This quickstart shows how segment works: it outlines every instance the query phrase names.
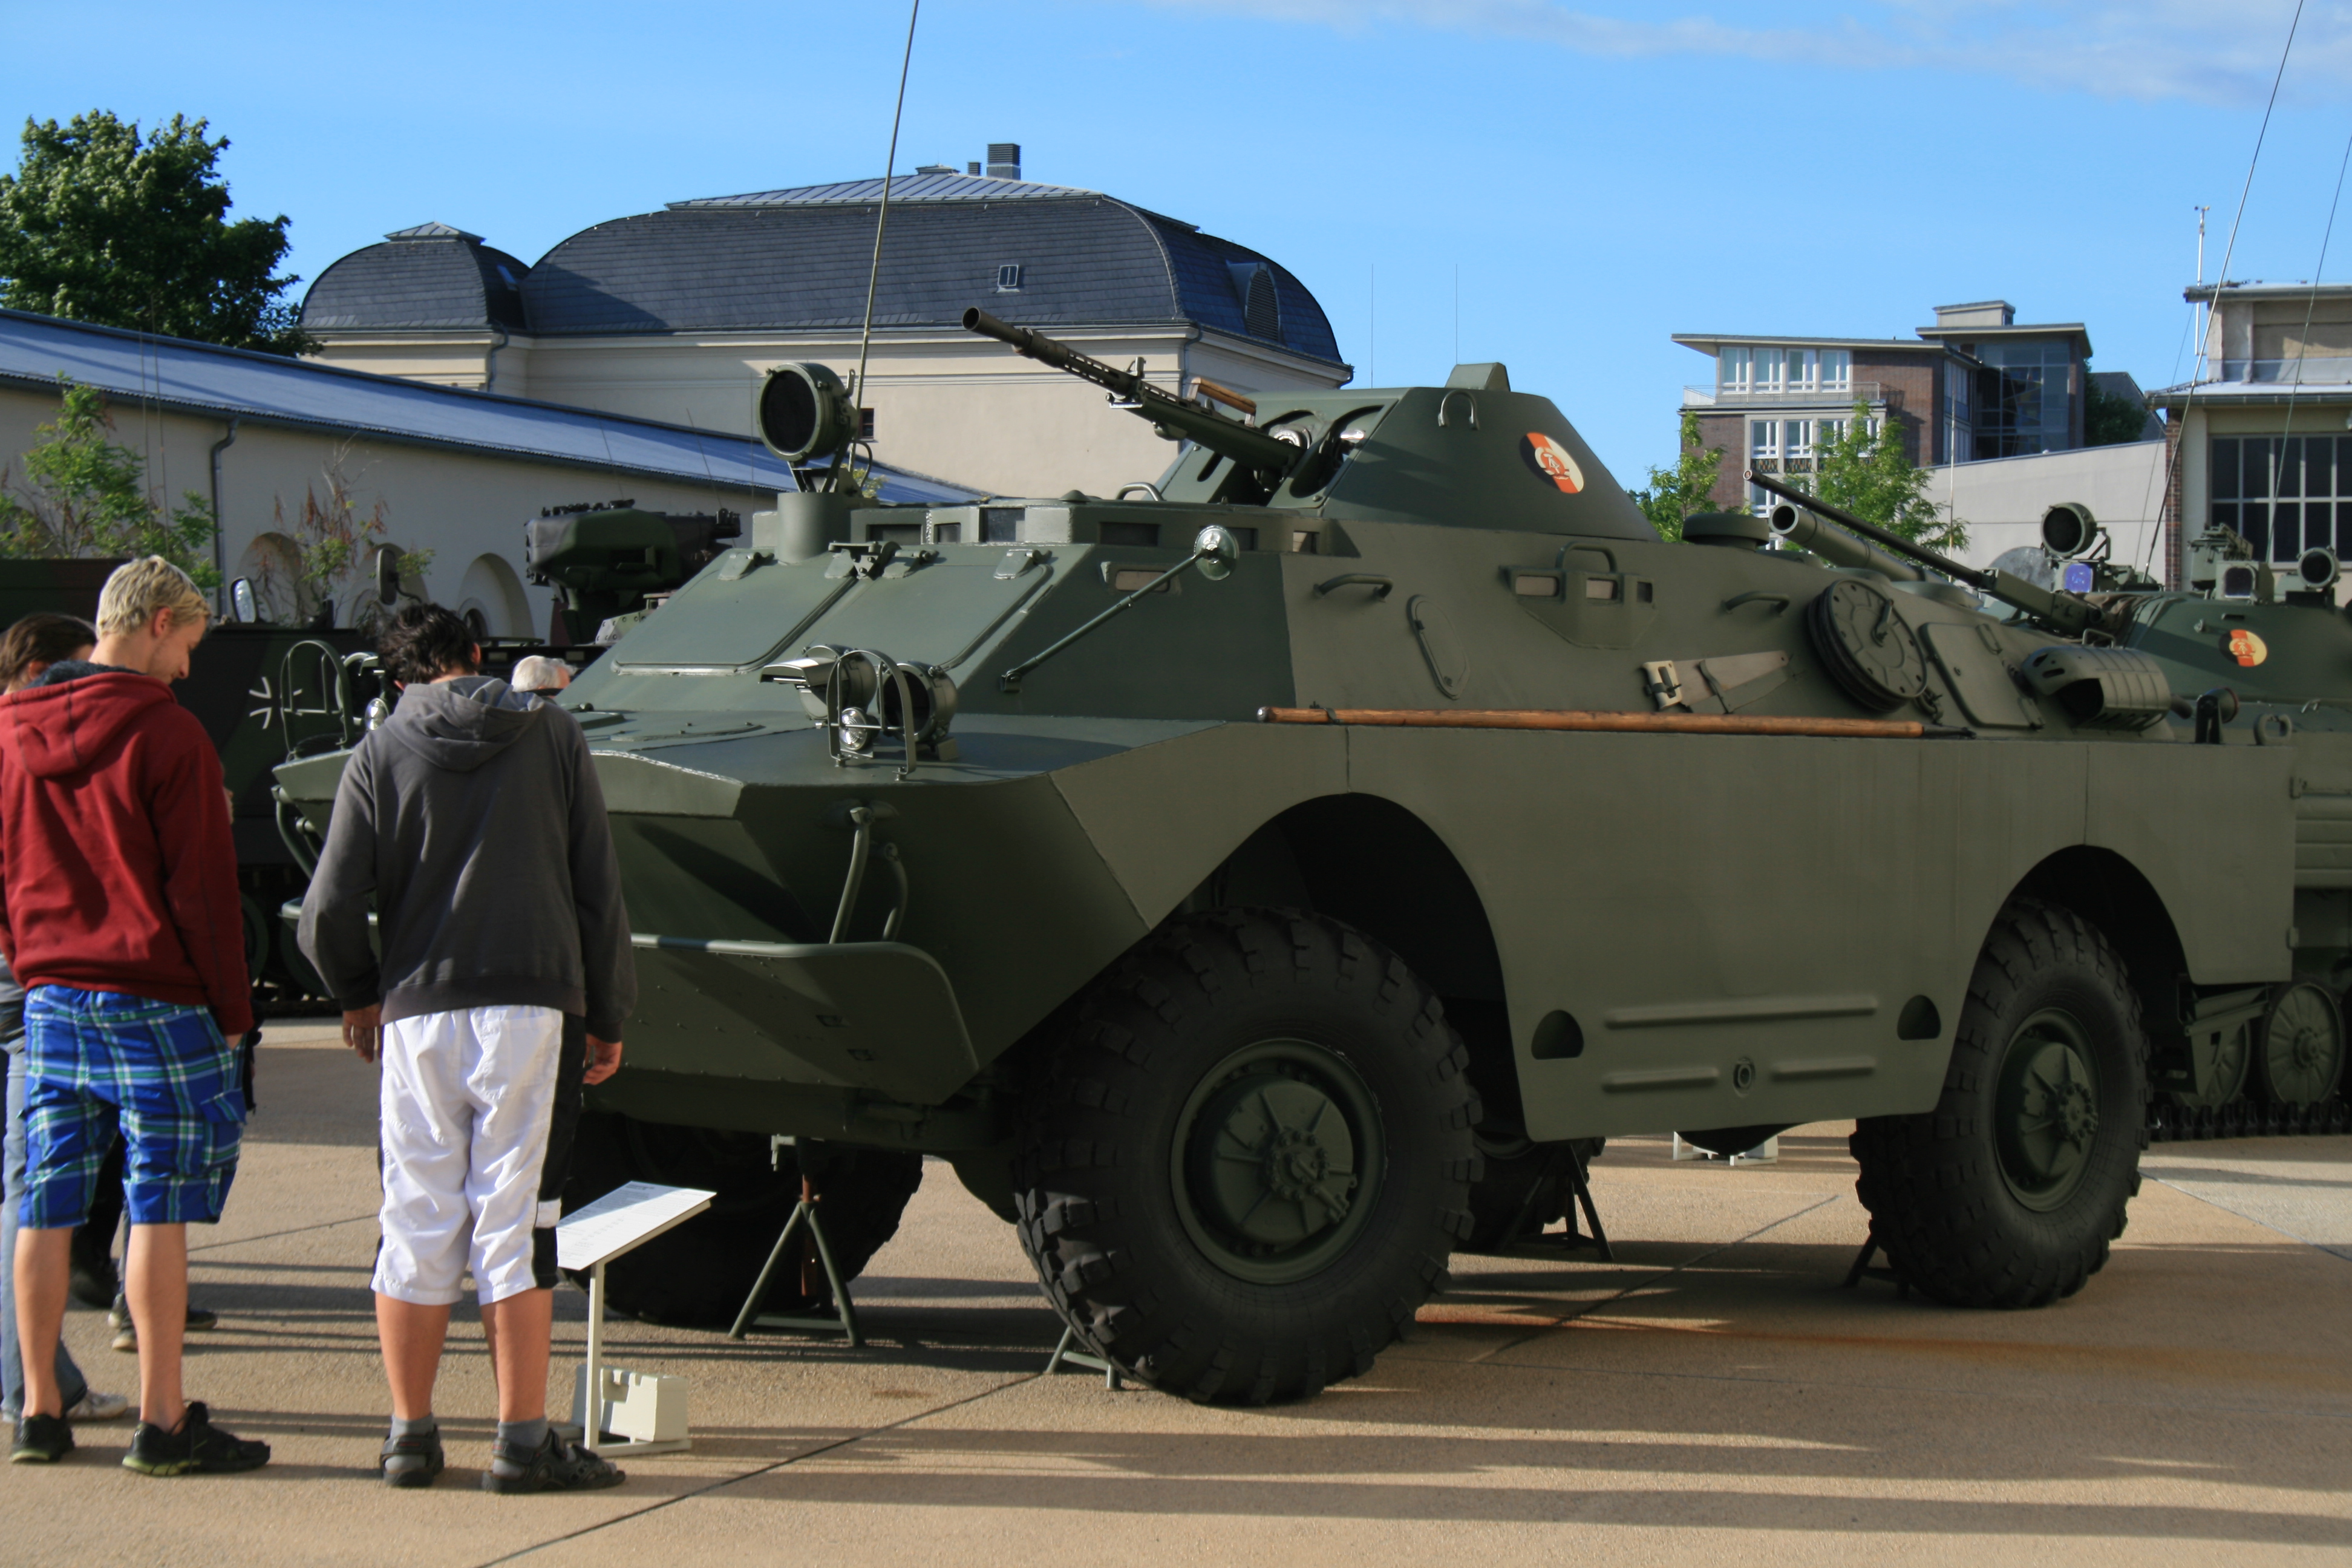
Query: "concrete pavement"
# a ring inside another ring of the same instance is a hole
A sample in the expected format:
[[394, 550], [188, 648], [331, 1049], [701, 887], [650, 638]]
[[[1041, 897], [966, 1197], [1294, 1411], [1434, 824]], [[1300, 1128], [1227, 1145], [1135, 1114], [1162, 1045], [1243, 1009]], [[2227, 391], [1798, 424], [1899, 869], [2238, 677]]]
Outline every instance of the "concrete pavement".
[[[1080, 1373], [1037, 1375], [1058, 1331], [1011, 1235], [934, 1163], [900, 1232], [857, 1287], [874, 1345], [724, 1338], [615, 1321], [608, 1334], [620, 1364], [690, 1380], [696, 1450], [633, 1463], [624, 1489], [583, 1497], [499, 1499], [475, 1490], [490, 1426], [490, 1386], [478, 1327], [455, 1331], [440, 1404], [453, 1468], [432, 1492], [394, 1494], [373, 1478], [385, 1407], [366, 1286], [374, 1237], [373, 1077], [322, 1028], [270, 1026], [244, 1168], [224, 1224], [193, 1237], [196, 1298], [223, 1313], [220, 1330], [193, 1338], [189, 1385], [231, 1429], [273, 1442], [278, 1458], [258, 1475], [155, 1482], [118, 1468], [128, 1426], [87, 1425], [67, 1465], [0, 1468], [9, 1563], [126, 1560], [385, 1563], [814, 1562], [1671, 1562], [1706, 1553], [1754, 1561], [2347, 1561], [2352, 1538], [2352, 1139], [2162, 1145], [2113, 1262], [2078, 1298], [2038, 1313], [1961, 1313], [1838, 1282], [1865, 1230], [1840, 1127], [1800, 1129], [1775, 1167], [1671, 1164], [1663, 1139], [1612, 1142], [1593, 1179], [1619, 1262], [1456, 1258], [1456, 1286], [1368, 1376], [1292, 1408], [1212, 1411]], [[100, 1387], [127, 1388], [132, 1360], [107, 1350], [102, 1314], [76, 1310], [68, 1334]], [[585, 1300], [561, 1292], [551, 1403], [567, 1408]]]

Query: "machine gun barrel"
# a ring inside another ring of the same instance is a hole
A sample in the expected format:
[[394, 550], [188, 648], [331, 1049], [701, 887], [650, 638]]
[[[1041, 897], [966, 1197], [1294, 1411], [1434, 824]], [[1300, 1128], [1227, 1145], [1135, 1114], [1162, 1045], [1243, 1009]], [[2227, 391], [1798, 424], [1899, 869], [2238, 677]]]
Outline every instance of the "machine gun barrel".
[[1891, 552], [1972, 587], [2069, 635], [2077, 636], [2099, 624], [2103, 617], [2098, 607], [2074, 595], [2053, 592], [2011, 574], [1995, 571], [1979, 572], [1812, 497], [1753, 467], [1746, 476], [1753, 483]]
[[1896, 557], [1831, 524], [1826, 520], [1792, 502], [1784, 501], [1773, 508], [1769, 520], [1773, 534], [1791, 545], [1816, 553], [1842, 567], [1874, 570], [1893, 580], [1923, 580], [1927, 569]]
[[975, 307], [965, 310], [961, 323], [967, 331], [1003, 342], [1023, 355], [1098, 384], [1128, 402], [1131, 410], [1159, 426], [1255, 469], [1286, 472], [1301, 458], [1303, 448], [1174, 395], [1137, 374], [1078, 353], [1033, 331], [1010, 324]]

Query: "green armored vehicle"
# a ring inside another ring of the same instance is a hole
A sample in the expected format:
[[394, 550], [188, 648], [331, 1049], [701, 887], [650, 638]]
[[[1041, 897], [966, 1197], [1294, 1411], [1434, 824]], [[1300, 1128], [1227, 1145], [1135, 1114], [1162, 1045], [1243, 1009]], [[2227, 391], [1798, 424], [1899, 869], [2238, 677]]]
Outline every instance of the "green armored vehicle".
[[[1699, 517], [1664, 543], [1558, 409], [1490, 365], [1460, 366], [1445, 386], [1271, 395], [1234, 418], [973, 310], [966, 326], [1093, 381], [1181, 446], [1165, 475], [1121, 491], [925, 508], [870, 506], [843, 488], [855, 404], [822, 366], [772, 372], [760, 403], [770, 444], [807, 468], [795, 492], [595, 665], [562, 699], [588, 731], [618, 842], [642, 984], [624, 1070], [593, 1095], [580, 1196], [631, 1177], [717, 1186], [715, 1210], [611, 1270], [615, 1302], [676, 1320], [733, 1320], [808, 1172], [827, 1159], [822, 1210], [852, 1268], [887, 1234], [930, 1152], [1015, 1227], [1049, 1297], [1088, 1347], [1136, 1379], [1203, 1402], [1291, 1399], [1365, 1370], [1446, 1279], [1454, 1250], [1504, 1245], [1559, 1215], [1589, 1140], [1673, 1129], [1711, 1149], [1744, 1150], [1782, 1126], [1851, 1116], [1874, 1235], [1906, 1279], [1948, 1302], [2035, 1306], [2079, 1289], [2122, 1228], [2155, 1093], [2220, 1094], [2223, 1037], [2272, 1064], [2266, 1092], [2314, 1117], [2340, 1103], [2342, 987], [2352, 979], [2352, 712], [2310, 697], [2352, 698], [2352, 626], [2323, 605], [2061, 590], [1958, 567], [1799, 507], [1775, 541], [1764, 518]], [[323, 758], [279, 773], [315, 828], [324, 824], [338, 765]], [[2284, 687], [2226, 651], [2258, 620]]]

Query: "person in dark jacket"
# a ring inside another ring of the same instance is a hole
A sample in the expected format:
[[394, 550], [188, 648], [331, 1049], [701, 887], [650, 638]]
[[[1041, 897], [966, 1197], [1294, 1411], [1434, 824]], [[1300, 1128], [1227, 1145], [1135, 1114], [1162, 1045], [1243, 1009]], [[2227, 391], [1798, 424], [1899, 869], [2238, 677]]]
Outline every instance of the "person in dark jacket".
[[[450, 1310], [470, 1265], [499, 1387], [499, 1430], [482, 1487], [498, 1492], [572, 1489], [617, 1485], [623, 1473], [550, 1430], [544, 1406], [560, 1199], [583, 1083], [602, 1082], [619, 1068], [622, 1026], [635, 999], [632, 948], [604, 805], [581, 727], [546, 701], [476, 673], [480, 657], [462, 620], [438, 605], [410, 605], [397, 616], [381, 651], [402, 692], [394, 714], [353, 751], [338, 789], [326, 842], [303, 905], [298, 941], [344, 1011], [345, 1037], [364, 1061], [381, 1061], [383, 1237], [373, 1284], [394, 1418], [381, 1459], [388, 1484], [427, 1486], [445, 1465], [431, 1399]], [[367, 929], [371, 900], [379, 921], [380, 961]]]
[[119, 1126], [126, 1145], [130, 1310], [138, 1329], [142, 1418], [122, 1464], [152, 1476], [249, 1469], [268, 1462], [269, 1448], [212, 1427], [205, 1405], [184, 1399], [181, 1363], [186, 1307], [186, 1224], [217, 1222], [236, 1172], [245, 1109], [237, 1038], [253, 1026], [236, 859], [219, 759], [202, 724], [172, 698], [207, 626], [207, 606], [184, 572], [152, 555], [118, 568], [103, 586], [93, 659], [54, 663], [35, 687], [0, 698], [0, 944], [26, 991], [26, 1188], [21, 1206], [15, 1278], [26, 1395], [11, 1459], [55, 1463], [74, 1447], [52, 1361], [68, 1287], [70, 1231], [87, 1216], [98, 1169]]

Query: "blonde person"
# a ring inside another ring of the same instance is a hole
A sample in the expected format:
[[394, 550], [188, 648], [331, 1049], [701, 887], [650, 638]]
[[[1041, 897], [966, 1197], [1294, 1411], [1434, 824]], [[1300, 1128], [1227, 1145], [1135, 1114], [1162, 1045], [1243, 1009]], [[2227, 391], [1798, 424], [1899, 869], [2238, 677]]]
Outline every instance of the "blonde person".
[[131, 1225], [126, 1296], [138, 1333], [142, 1418], [122, 1464], [152, 1477], [251, 1469], [267, 1463], [270, 1450], [211, 1426], [206, 1405], [184, 1398], [182, 1355], [187, 1302], [186, 1224], [217, 1222], [236, 1170], [245, 1108], [236, 1038], [253, 1026], [236, 860], [219, 760], [201, 723], [172, 697], [207, 627], [208, 608], [186, 574], [157, 556], [118, 568], [101, 590], [97, 640], [89, 659], [54, 662], [35, 685], [0, 698], [0, 944], [26, 992], [26, 1182], [14, 1263], [25, 1394], [11, 1459], [56, 1463], [75, 1447], [53, 1359], [68, 1289], [70, 1231], [87, 1216], [100, 1165], [119, 1128], [126, 1144], [126, 1205]]

